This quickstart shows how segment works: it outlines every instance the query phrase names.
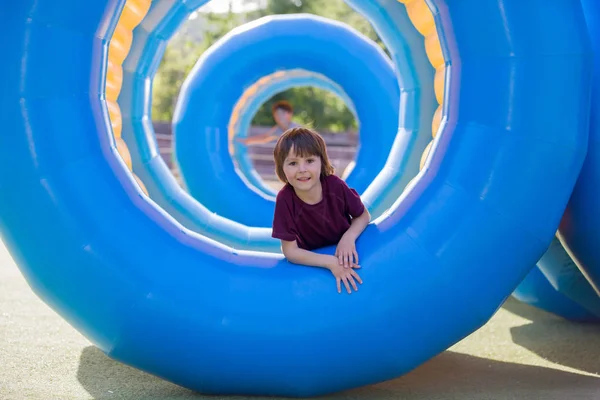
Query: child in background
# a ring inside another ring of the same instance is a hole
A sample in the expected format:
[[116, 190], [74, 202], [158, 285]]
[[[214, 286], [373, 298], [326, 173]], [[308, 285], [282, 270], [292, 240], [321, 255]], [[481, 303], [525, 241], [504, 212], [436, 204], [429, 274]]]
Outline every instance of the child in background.
[[248, 145], [263, 144], [276, 140], [288, 129], [299, 126], [296, 123], [292, 122], [293, 112], [293, 107], [288, 101], [283, 100], [273, 104], [272, 109], [273, 118], [276, 124], [268, 131], [262, 134], [251, 136], [245, 138], [239, 137], [236, 140], [241, 143]]
[[[363, 284], [361, 279], [354, 269], [360, 268], [355, 242], [370, 221], [371, 216], [355, 190], [348, 187], [346, 183], [334, 174], [334, 170], [328, 159], [326, 145], [322, 137], [311, 129], [297, 127], [288, 130], [279, 138], [275, 146], [274, 155], [277, 175], [285, 185], [279, 192], [276, 199], [272, 236], [281, 240], [283, 254], [290, 262], [329, 269], [336, 279], [338, 293], [341, 293], [341, 283], [350, 294], [351, 287], [358, 291], [357, 282]], [[318, 254], [310, 250], [337, 244], [335, 256]]]

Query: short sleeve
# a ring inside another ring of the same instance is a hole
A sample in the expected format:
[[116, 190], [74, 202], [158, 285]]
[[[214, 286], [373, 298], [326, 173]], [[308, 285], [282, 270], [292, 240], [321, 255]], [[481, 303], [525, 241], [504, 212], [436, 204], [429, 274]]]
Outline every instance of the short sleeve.
[[284, 191], [280, 191], [276, 197], [275, 210], [274, 214], [272, 232], [271, 237], [287, 241], [292, 241], [297, 239], [297, 231], [293, 216], [291, 197]]
[[351, 188], [342, 180], [342, 189], [344, 193], [344, 197], [346, 206], [346, 211], [352, 218], [356, 218], [363, 214], [365, 208], [359, 195], [355, 189]]

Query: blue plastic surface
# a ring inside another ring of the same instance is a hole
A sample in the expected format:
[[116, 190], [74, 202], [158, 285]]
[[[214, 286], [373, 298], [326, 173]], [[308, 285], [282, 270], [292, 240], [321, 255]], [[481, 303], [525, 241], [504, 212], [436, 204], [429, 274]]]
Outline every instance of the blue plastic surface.
[[515, 291], [512, 295], [518, 300], [539, 308], [562, 317], [569, 320], [580, 322], [598, 322], [598, 317], [591, 313], [569, 298], [555, 289], [548, 281], [547, 279], [538, 268], [533, 268], [531, 271]]
[[352, 101], [360, 124], [361, 143], [356, 155], [356, 165], [345, 181], [360, 193], [364, 191], [382, 168], [398, 130], [400, 92], [392, 63], [378, 45], [350, 27], [339, 22], [308, 14], [269, 16], [234, 29], [202, 55], [183, 84], [174, 113], [173, 128], [176, 160], [189, 193], [211, 211], [226, 218], [254, 227], [271, 227], [274, 213], [274, 196], [266, 196], [260, 191], [250, 190], [236, 172], [228, 150], [227, 128], [234, 106], [245, 90], [261, 78], [281, 70], [300, 68], [322, 74], [338, 84]]
[[[598, 156], [600, 149], [600, 136], [597, 131], [598, 94], [599, 62], [595, 59], [593, 73], [591, 122], [587, 157], [570, 201], [561, 223], [558, 237], [563, 241], [553, 240], [547, 251], [534, 268], [538, 268], [553, 289], [561, 293], [561, 296], [545, 294], [547, 284], [533, 285], [525, 280], [517, 290], [519, 299], [531, 305], [539, 306], [547, 311], [563, 310], [555, 313], [569, 319], [578, 319], [579, 310], [574, 310], [570, 304], [561, 304], [572, 302], [594, 314], [596, 318], [600, 317], [600, 298], [591, 283], [595, 285], [594, 275], [600, 266], [600, 254], [596, 248], [600, 234], [600, 216], [597, 187], [600, 182], [600, 163]], [[585, 18], [595, 54], [599, 54], [600, 32], [599, 27], [600, 5], [597, 1], [583, 0], [582, 4]], [[575, 258], [579, 267], [574, 263], [571, 256]], [[566, 251], [564, 245], [570, 250], [571, 255]], [[541, 294], [535, 291], [542, 290]], [[571, 314], [566, 310], [571, 310]]]
[[598, 54], [600, 54], [600, 2], [593, 0], [581, 0], [595, 56], [593, 68], [592, 103], [591, 117], [589, 123], [589, 141], [588, 150], [585, 162], [563, 218], [561, 222], [558, 236], [567, 251], [595, 289], [600, 296], [600, 119], [600, 60]]
[[[135, 31], [131, 52], [125, 62], [123, 87], [119, 100], [123, 116], [123, 137], [130, 148], [134, 172], [142, 179], [152, 199], [186, 228], [238, 249], [249, 249], [280, 253], [280, 242], [270, 237], [271, 229], [248, 227], [213, 213], [182, 190], [159, 154], [150, 119], [151, 86], [147, 84], [153, 77], [163, 54], [166, 42], [193, 9], [205, 3], [205, 1], [187, 1], [184, 5], [170, 0], [155, 0], [147, 17]], [[402, 95], [399, 114], [399, 132], [384, 168], [362, 197], [374, 217], [379, 216], [393, 204], [403, 191], [406, 185], [418, 172], [421, 154], [431, 138], [431, 122], [436, 104], [433, 86], [433, 70], [427, 59], [422, 37], [409, 20], [405, 7], [397, 1], [385, 0], [380, 3], [370, 1], [352, 5], [369, 18], [391, 54], [395, 65]]]
[[209, 238], [237, 249], [242, 249], [280, 253], [280, 242], [271, 238], [271, 229], [263, 228], [252, 228], [216, 215], [199, 203], [180, 187], [169, 168], [160, 155], [151, 121], [151, 99], [152, 89], [148, 82], [152, 80], [163, 56], [167, 41], [195, 9], [205, 4], [207, 0], [180, 1], [162, 0], [154, 0], [144, 21], [135, 29], [130, 53], [124, 63], [123, 87], [119, 99], [123, 120], [122, 136], [130, 149], [134, 171], [143, 181], [153, 201], [163, 210], [175, 219], [182, 226]]
[[[234, 250], [184, 228], [140, 192], [119, 157], [109, 134], [108, 115], [100, 89], [106, 61], [106, 44], [122, 1], [71, 1], [67, 21], [54, 0], [28, 0], [0, 8], [0, 26], [12, 36], [0, 67], [0, 113], [5, 126], [0, 141], [0, 233], [34, 292], [78, 330], [114, 359], [203, 393], [302, 396], [322, 395], [386, 380], [403, 375], [484, 325], [549, 246], [585, 158], [592, 59], [581, 5], [570, 0], [556, 0], [541, 9], [536, 2], [463, 0], [431, 1], [449, 65], [444, 123], [419, 180], [385, 216], [369, 226], [357, 242], [364, 283], [354, 295], [337, 294], [332, 276], [326, 270], [289, 264], [280, 256]], [[182, 5], [172, 13], [184, 15], [188, 10]]]
[[[519, 299], [532, 305], [538, 306], [550, 312], [554, 309], [561, 310], [558, 314], [568, 319], [579, 320], [581, 313], [581, 309], [585, 309], [588, 314], [592, 314], [596, 317], [586, 316], [587, 321], [600, 321], [600, 298], [566, 252], [558, 239], [554, 238], [547, 250], [534, 268], [540, 271], [541, 279], [545, 278], [548, 284], [533, 284], [526, 279], [517, 289]], [[560, 295], [553, 295], [546, 292], [557, 291]], [[535, 293], [539, 289], [541, 293]], [[578, 307], [573, 307], [574, 303]], [[533, 271], [530, 275], [535, 274]]]
[[396, 0], [365, 1], [361, 0], [345, 0], [349, 5], [369, 19], [378, 35], [390, 51], [397, 73], [401, 94], [399, 129], [384, 167], [365, 192], [361, 193], [361, 199], [375, 219], [391, 207], [404, 191], [410, 181], [419, 173], [420, 159], [426, 147], [431, 140], [432, 120], [438, 104], [434, 92], [434, 71], [425, 51], [424, 38], [415, 28], [409, 18], [405, 6]]

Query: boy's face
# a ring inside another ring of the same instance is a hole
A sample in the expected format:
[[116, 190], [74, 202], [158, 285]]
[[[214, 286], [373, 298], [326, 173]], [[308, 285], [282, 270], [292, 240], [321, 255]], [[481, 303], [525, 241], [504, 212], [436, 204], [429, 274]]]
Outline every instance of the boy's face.
[[291, 112], [281, 109], [276, 109], [273, 116], [275, 121], [279, 126], [287, 128], [291, 122], [292, 114]]
[[297, 191], [310, 192], [320, 185], [321, 166], [322, 162], [320, 156], [314, 155], [303, 157], [296, 155], [293, 147], [284, 161], [283, 169], [287, 182]]

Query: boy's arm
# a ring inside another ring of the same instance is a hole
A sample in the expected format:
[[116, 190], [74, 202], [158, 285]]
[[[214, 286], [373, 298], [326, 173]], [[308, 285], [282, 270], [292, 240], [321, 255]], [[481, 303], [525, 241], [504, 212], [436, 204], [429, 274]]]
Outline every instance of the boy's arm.
[[244, 138], [239, 138], [238, 140], [243, 143], [246, 144], [258, 144], [267, 143], [277, 138], [277, 136], [273, 134], [276, 130], [278, 126], [274, 126], [268, 131], [262, 134], [257, 135]]
[[273, 141], [277, 139], [277, 136], [273, 135], [268, 135], [264, 135], [251, 137], [245, 140], [244, 143], [249, 144], [262, 144], [267, 143]]
[[336, 279], [337, 289], [338, 293], [341, 293], [343, 283], [348, 293], [351, 293], [351, 287], [358, 291], [356, 280], [362, 285], [362, 280], [352, 268], [360, 268], [354, 263], [350, 269], [346, 269], [339, 265], [337, 257], [329, 255], [320, 254], [299, 248], [296, 241], [286, 241], [282, 240], [282, 248], [284, 255], [290, 262], [300, 264], [328, 269], [333, 274]]
[[359, 264], [359, 259], [355, 243], [357, 239], [369, 223], [371, 218], [370, 214], [365, 207], [363, 212], [358, 218], [352, 218], [351, 225], [348, 229], [342, 236], [337, 246], [335, 255], [340, 265], [342, 265], [346, 268], [350, 268], [353, 263]]
[[299, 248], [296, 241], [289, 241], [281, 240], [282, 246], [282, 251], [285, 257], [292, 263], [324, 268], [331, 269], [330, 264], [337, 265], [337, 258], [331, 255], [319, 254], [314, 252]]
[[366, 207], [365, 206], [364, 212], [358, 217], [352, 219], [350, 228], [345, 232], [344, 236], [345, 236], [354, 241], [357, 239], [367, 226], [371, 220], [371, 216]]

